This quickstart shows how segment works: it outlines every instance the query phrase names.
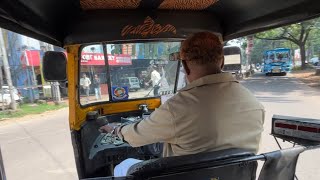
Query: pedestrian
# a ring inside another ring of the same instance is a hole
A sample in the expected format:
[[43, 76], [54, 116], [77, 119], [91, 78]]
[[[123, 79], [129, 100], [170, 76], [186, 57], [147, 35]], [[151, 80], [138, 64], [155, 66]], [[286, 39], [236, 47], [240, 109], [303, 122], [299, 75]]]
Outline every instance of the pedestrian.
[[157, 70], [157, 66], [153, 65], [151, 68], [152, 72], [151, 73], [151, 78], [149, 82], [148, 83], [148, 84], [152, 83], [153, 90], [154, 96], [158, 96], [159, 94], [159, 90], [161, 85], [160, 80], [161, 80], [161, 76], [159, 72]]
[[94, 86], [96, 101], [97, 100], [103, 99], [101, 97], [101, 86], [100, 88], [101, 81], [97, 74], [95, 74], [93, 82], [93, 86]]
[[89, 100], [89, 94], [91, 81], [90, 80], [86, 75], [87, 74], [83, 73], [82, 78], [80, 80], [80, 85], [83, 90], [85, 92], [87, 103]]
[[140, 89], [141, 88], [145, 88], [145, 80], [142, 74], [143, 73], [140, 73], [139, 78]]

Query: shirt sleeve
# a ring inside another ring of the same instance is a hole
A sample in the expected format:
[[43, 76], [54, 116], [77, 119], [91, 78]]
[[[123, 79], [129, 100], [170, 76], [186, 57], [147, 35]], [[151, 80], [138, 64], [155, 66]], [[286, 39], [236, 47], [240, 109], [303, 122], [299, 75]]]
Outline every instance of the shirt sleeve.
[[129, 143], [131, 146], [136, 147], [154, 143], [161, 142], [176, 143], [175, 130], [175, 126], [172, 115], [169, 110], [168, 104], [164, 104], [157, 109], [146, 119], [134, 124], [127, 125], [122, 127], [121, 133], [125, 141]]

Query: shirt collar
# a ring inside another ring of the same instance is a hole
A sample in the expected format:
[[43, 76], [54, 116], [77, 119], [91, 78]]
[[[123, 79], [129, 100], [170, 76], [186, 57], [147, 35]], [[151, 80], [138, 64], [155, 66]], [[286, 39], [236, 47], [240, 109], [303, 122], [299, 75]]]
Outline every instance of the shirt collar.
[[228, 82], [237, 82], [238, 84], [238, 81], [233, 77], [231, 73], [229, 73], [223, 72], [223, 73], [208, 75], [198, 79], [190, 83], [185, 87], [178, 91], [184, 91], [189, 90], [193, 88], [201, 86], [210, 84], [214, 84]]

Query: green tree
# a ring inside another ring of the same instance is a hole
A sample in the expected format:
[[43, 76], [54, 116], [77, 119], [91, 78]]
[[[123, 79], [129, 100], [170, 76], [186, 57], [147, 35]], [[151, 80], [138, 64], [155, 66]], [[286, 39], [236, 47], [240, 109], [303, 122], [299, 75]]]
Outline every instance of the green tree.
[[263, 55], [264, 51], [270, 49], [272, 49], [272, 43], [269, 42], [269, 41], [258, 39], [254, 39], [254, 44], [251, 54], [251, 62], [255, 64], [258, 63], [262, 64]]
[[317, 29], [316, 25], [319, 20], [318, 19], [314, 19], [312, 20], [306, 21], [278, 28], [264, 32], [256, 34], [255, 38], [266, 40], [286, 40], [291, 42], [295, 44], [300, 48], [301, 60], [301, 68], [305, 70], [306, 64], [305, 66], [306, 56], [306, 44], [310, 34], [316, 29]]
[[317, 56], [320, 57], [320, 33], [319, 26], [320, 20], [316, 25], [317, 29], [313, 30], [311, 34], [309, 36], [307, 44], [308, 45], [308, 49], [310, 49], [311, 54], [310, 52], [311, 57], [308, 58], [312, 58], [312, 56]]

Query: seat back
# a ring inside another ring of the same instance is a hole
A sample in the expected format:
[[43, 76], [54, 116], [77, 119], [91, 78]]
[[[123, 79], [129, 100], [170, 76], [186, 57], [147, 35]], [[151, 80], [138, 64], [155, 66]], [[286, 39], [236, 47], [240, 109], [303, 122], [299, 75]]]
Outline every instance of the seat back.
[[182, 179], [186, 180], [191, 179], [206, 179], [213, 180], [226, 179], [249, 180], [254, 180], [256, 175], [257, 164], [256, 160], [250, 160], [251, 157], [254, 157], [254, 154], [244, 150], [240, 149], [229, 149], [220, 151], [182, 156], [170, 157], [150, 160], [146, 161], [136, 164], [130, 168], [127, 174], [134, 177], [134, 179], [164, 179], [168, 180], [172, 179]]
[[270, 180], [268, 179], [277, 180], [293, 180], [295, 175], [296, 167], [299, 155], [307, 149], [308, 148], [301, 146], [297, 146], [299, 147], [290, 148], [271, 152], [262, 154], [265, 158], [265, 162], [259, 176], [258, 180]]
[[2, 157], [1, 148], [0, 149], [0, 180], [6, 180], [6, 176], [5, 173], [3, 161]]

